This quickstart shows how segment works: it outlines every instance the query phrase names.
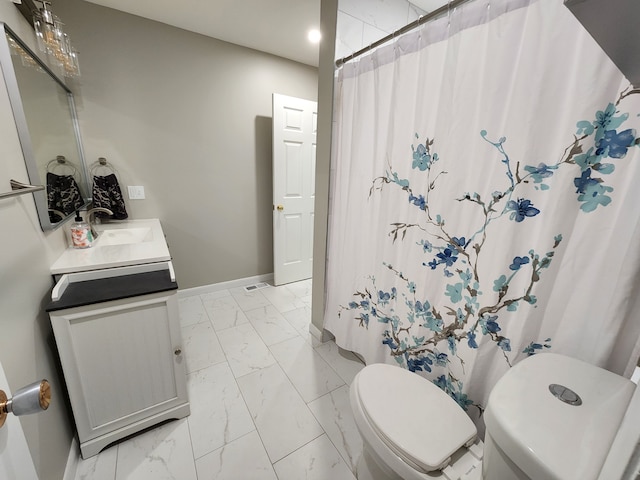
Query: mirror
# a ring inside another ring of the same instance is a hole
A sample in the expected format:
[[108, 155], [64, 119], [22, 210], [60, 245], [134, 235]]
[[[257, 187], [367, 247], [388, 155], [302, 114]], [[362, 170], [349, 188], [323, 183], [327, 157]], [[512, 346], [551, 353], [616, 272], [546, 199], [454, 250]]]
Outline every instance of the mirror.
[[31, 185], [46, 185], [46, 190], [33, 193], [42, 230], [54, 229], [72, 216], [75, 210], [86, 207], [90, 200], [86, 169], [72, 92], [55, 74], [18, 36], [2, 23], [0, 37], [0, 63], [7, 88]]

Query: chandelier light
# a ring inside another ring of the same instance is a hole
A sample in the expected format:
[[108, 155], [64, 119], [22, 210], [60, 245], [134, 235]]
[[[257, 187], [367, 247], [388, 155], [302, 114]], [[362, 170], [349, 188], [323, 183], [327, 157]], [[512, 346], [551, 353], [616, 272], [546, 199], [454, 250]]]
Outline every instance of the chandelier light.
[[57, 16], [53, 13], [50, 1], [43, 1], [41, 8], [34, 13], [33, 20], [35, 32], [40, 50], [46, 53], [50, 60], [53, 64], [62, 68], [65, 77], [78, 77], [80, 73], [77, 51], [72, 47], [68, 36], [63, 29], [63, 24]]

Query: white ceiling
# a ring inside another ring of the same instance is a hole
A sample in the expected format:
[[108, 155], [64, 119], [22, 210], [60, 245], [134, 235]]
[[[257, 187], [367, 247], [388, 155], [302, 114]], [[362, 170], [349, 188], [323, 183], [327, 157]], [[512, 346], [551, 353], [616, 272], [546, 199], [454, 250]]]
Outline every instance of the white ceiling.
[[[269, 53], [313, 66], [318, 66], [319, 45], [308, 42], [307, 35], [309, 30], [320, 26], [320, 0], [134, 0], [85, 0], [93, 3], [150, 19], [232, 43]], [[430, 11], [448, 0], [408, 0], [426, 11]]]
[[93, 3], [150, 19], [232, 43], [273, 54], [313, 66], [318, 66], [319, 45], [311, 44], [307, 39], [308, 30], [320, 27], [320, 0], [134, 0], [85, 0]]

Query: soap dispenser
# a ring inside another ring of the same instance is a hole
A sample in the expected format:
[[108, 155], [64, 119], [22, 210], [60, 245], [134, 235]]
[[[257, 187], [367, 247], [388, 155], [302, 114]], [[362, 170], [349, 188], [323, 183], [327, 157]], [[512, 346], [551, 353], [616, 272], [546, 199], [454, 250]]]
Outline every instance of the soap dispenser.
[[72, 246], [75, 248], [87, 248], [91, 247], [93, 242], [93, 238], [89, 224], [83, 220], [78, 211], [76, 211], [76, 216], [74, 222], [71, 226], [70, 230], [71, 234]]

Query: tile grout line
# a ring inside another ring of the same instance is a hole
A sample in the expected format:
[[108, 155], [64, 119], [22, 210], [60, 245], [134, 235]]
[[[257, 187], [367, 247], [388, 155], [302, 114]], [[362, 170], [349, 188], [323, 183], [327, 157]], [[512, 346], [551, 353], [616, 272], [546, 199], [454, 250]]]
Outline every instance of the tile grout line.
[[[350, 387], [347, 382], [327, 359], [318, 352], [317, 348], [322, 345], [314, 346], [285, 315], [286, 313], [311, 307], [302, 300], [303, 298], [285, 285], [281, 287], [292, 297], [287, 302], [293, 305], [302, 302], [301, 306], [295, 307], [282, 311], [262, 292], [249, 292], [249, 296], [253, 296], [257, 293], [280, 315], [296, 334], [294, 337], [281, 340], [268, 346], [249, 318], [247, 318], [247, 323], [256, 334], [258, 339], [262, 342], [275, 361], [275, 365], [280, 369], [311, 415], [316, 421], [320, 428], [319, 434], [277, 460], [272, 461], [268, 453], [261, 434], [257, 427], [254, 417], [249, 408], [244, 394], [239, 385], [238, 380], [252, 373], [258, 372], [268, 367], [261, 367], [238, 377], [231, 367], [229, 358], [220, 341], [219, 333], [228, 329], [238, 327], [234, 325], [216, 331], [211, 311], [215, 309], [206, 307], [203, 296], [208, 294], [194, 294], [183, 298], [198, 297], [200, 309], [196, 309], [204, 312], [203, 319], [192, 324], [180, 325], [181, 330], [208, 321], [214, 336], [224, 356], [224, 360], [209, 364], [188, 373], [188, 376], [195, 375], [199, 372], [208, 368], [225, 363], [232, 375], [235, 386], [242, 398], [245, 408], [251, 419], [253, 430], [225, 443], [220, 447], [204, 454], [196, 459], [190, 422], [186, 419], [191, 451], [191, 456], [197, 478], [198, 473], [195, 467], [198, 460], [220, 449], [224, 449], [230, 444], [255, 432], [260, 440], [263, 449], [271, 465], [273, 472], [277, 479], [275, 464], [285, 459], [325, 435], [328, 439], [350, 471], [352, 471], [350, 461], [345, 459], [314, 413], [308, 405], [343, 387]], [[323, 394], [307, 402], [285, 369], [283, 365], [274, 354], [271, 347], [284, 343], [298, 337], [309, 346], [314, 354], [318, 356], [343, 383]], [[245, 309], [233, 293], [228, 293], [238, 308], [237, 312], [244, 314], [248, 312], [267, 307], [263, 306]], [[118, 472], [120, 445], [117, 445], [114, 478], [116, 480]], [[302, 293], [307, 293], [311, 287], [305, 287], [298, 290]], [[250, 300], [244, 303], [250, 305]], [[270, 288], [280, 288], [272, 286]], [[256, 301], [261, 302], [260, 298]]]
[[[244, 394], [238, 384], [238, 388], [246, 406], [248, 411], [249, 411], [256, 431], [266, 452], [275, 475], [277, 476], [275, 469], [275, 464], [294, 453], [323, 435], [326, 435], [328, 439], [329, 437], [327, 433], [315, 416], [302, 396], [301, 392], [298, 389], [295, 384], [289, 376], [281, 363], [273, 353], [271, 347], [282, 343], [291, 340], [291, 338], [280, 341], [271, 345], [267, 345], [257, 331], [258, 335], [267, 348], [267, 349], [273, 357], [276, 363], [298, 395], [299, 395], [305, 406], [311, 415], [316, 421], [320, 427], [322, 433], [287, 454], [278, 460], [273, 461], [266, 450], [266, 447], [259, 430], [255, 424], [255, 420], [248, 407]], [[264, 295], [263, 295], [266, 299], [284, 319], [296, 332], [297, 336], [306, 342], [306, 340], [286, 318], [280, 310]], [[251, 310], [242, 310], [245, 314], [251, 311], [267, 307], [259, 307]], [[249, 322], [255, 331], [255, 327], [248, 317]], [[243, 377], [255, 372], [251, 372], [241, 376]], [[234, 377], [237, 385], [238, 377]], [[342, 379], [342, 378], [336, 372], [337, 377]], [[312, 345], [309, 346], [315, 351]], [[334, 369], [329, 365], [330, 368]]]

